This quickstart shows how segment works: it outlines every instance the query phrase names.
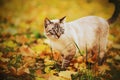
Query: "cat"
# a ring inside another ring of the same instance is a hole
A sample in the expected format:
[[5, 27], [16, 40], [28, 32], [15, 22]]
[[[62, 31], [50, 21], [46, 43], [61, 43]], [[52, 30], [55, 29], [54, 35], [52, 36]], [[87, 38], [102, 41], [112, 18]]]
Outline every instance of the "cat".
[[105, 56], [107, 43], [108, 39], [109, 31], [109, 24], [113, 23], [116, 19], [118, 15], [118, 12], [116, 12], [116, 8], [118, 11], [118, 7], [117, 7], [116, 6], [115, 11], [113, 15], [108, 21], [100, 17], [96, 16], [89, 16], [83, 17], [79, 19], [69, 22], [65, 22], [66, 18], [66, 16], [60, 19], [49, 20], [48, 18], [45, 18], [44, 23], [44, 29], [46, 37], [49, 39], [51, 44], [52, 48], [57, 50], [60, 51], [63, 57], [62, 66], [60, 67], [64, 68], [67, 67], [70, 63], [70, 62], [76, 53], [78, 53], [78, 48], [77, 49], [76, 44], [79, 48], [79, 50], [86, 52], [85, 51], [87, 46], [87, 51], [90, 52], [92, 51], [94, 54], [94, 52], [98, 52], [99, 54], [99, 60], [98, 64], [102, 64], [104, 56]]

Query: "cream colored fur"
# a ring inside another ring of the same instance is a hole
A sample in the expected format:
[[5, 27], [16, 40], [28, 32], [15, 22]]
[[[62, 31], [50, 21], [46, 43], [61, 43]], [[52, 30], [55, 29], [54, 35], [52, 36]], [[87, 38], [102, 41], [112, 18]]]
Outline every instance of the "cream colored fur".
[[[80, 50], [83, 51], [85, 51], [86, 45], [88, 50], [94, 50], [94, 47], [97, 47], [97, 50], [99, 46], [100, 48], [100, 58], [102, 59], [104, 56], [105, 50], [106, 52], [107, 39], [109, 30], [109, 26], [107, 21], [100, 17], [94, 16], [87, 16], [71, 22], [64, 22], [64, 24], [62, 26], [65, 30], [64, 34], [61, 35], [59, 39], [53, 38], [49, 38], [51, 37], [47, 36], [50, 40], [51, 44], [53, 48], [54, 49], [59, 50], [64, 56], [65, 57], [70, 55], [74, 56], [75, 52], [76, 54], [77, 49], [74, 43], [74, 42], [78, 45]], [[51, 20], [56, 22], [59, 20]]]

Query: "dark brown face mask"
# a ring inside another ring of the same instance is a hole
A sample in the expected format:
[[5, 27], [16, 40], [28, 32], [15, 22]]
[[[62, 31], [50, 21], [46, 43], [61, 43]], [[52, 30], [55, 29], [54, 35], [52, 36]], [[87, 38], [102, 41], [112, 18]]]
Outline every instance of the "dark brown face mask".
[[62, 18], [57, 21], [59, 22], [55, 22], [51, 21], [47, 18], [46, 18], [44, 23], [45, 29], [47, 34], [49, 34], [49, 36], [53, 36], [58, 39], [59, 39], [62, 34], [64, 34], [64, 27], [60, 25], [63, 25], [64, 23], [64, 21], [65, 17]]

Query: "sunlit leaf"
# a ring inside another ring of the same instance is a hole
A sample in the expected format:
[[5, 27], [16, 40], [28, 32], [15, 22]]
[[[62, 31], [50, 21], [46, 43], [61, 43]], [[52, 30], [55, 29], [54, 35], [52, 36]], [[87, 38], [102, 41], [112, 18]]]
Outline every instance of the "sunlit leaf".
[[68, 79], [69, 80], [71, 79], [71, 74], [75, 74], [75, 72], [69, 71], [61, 71], [59, 74], [60, 77], [62, 77], [66, 78], [66, 80]]
[[99, 71], [101, 74], [105, 74], [105, 72], [110, 70], [110, 67], [109, 66], [104, 64], [105, 65], [99, 66]]
[[51, 69], [51, 68], [52, 67], [49, 66], [45, 67], [45, 71], [46, 73], [50, 73]]
[[46, 79], [38, 77], [36, 77], [35, 80], [46, 80]]
[[26, 45], [24, 45], [19, 48], [20, 50], [20, 54], [23, 56], [28, 56], [35, 57], [36, 56], [34, 51], [29, 47]]
[[7, 47], [12, 47], [13, 48], [17, 46], [18, 45], [11, 40], [7, 40], [9, 41], [6, 41], [2, 44]]
[[120, 56], [118, 54], [117, 56], [116, 54], [115, 59], [120, 61]]
[[53, 76], [50, 76], [48, 80], [70, 80], [65, 78], [52, 75]]
[[21, 36], [16, 36], [16, 41], [19, 43], [24, 44], [28, 42], [28, 40], [27, 36], [23, 35]]
[[7, 62], [11, 59], [7, 58], [0, 57], [0, 61], [5, 62]]
[[[65, 21], [70, 21], [75, 20], [84, 16], [91, 15], [99, 16], [105, 18], [105, 20], [109, 19], [112, 15], [114, 11], [114, 7], [115, 8], [113, 4], [108, 2], [110, 0], [102, 0], [104, 1], [96, 0], [66, 0], [62, 1], [52, 0], [44, 0], [46, 1], [40, 0], [12, 0], [10, 1], [0, 0], [0, 73], [1, 75], [0, 80], [9, 80], [7, 79], [16, 80], [35, 80], [73, 80], [106, 80], [110, 77], [111, 73], [113, 78], [109, 80], [119, 80], [119, 77], [118, 79], [114, 79], [114, 75], [118, 77], [120, 72], [119, 71], [120, 67], [119, 63], [120, 59], [119, 52], [120, 54], [120, 25], [119, 20], [120, 22], [120, 17], [118, 17], [115, 23], [111, 24], [110, 25], [110, 34], [108, 38], [109, 40], [108, 51], [106, 52], [107, 58], [105, 63], [109, 63], [111, 65], [104, 64], [100, 66], [97, 65], [97, 56], [96, 54], [89, 58], [88, 57], [88, 62], [92, 63], [94, 64], [91, 64], [89, 70], [88, 68], [89, 64], [86, 64], [86, 60], [85, 57], [79, 55], [84, 55], [86, 52], [79, 49], [78, 45], [75, 43], [76, 46], [80, 54], [74, 57], [70, 64], [65, 70], [66, 71], [61, 71], [62, 58], [61, 53], [51, 48], [51, 42], [43, 35], [44, 33], [44, 18], [47, 17], [50, 19], [59, 19], [63, 16], [67, 16], [67, 20]], [[5, 75], [5, 79], [1, 79], [3, 78], [2, 74], [3, 74]], [[105, 72], [109, 71], [110, 75]], [[72, 77], [71, 79], [71, 75], [73, 75]], [[102, 77], [105, 76], [106, 78]], [[110, 68], [115, 68], [113, 69]], [[101, 76], [98, 75], [103, 75]]]
[[43, 44], [39, 44], [37, 45], [36, 45], [33, 47], [32, 48], [35, 52], [40, 53], [43, 51], [45, 51], [47, 48], [47, 46]]

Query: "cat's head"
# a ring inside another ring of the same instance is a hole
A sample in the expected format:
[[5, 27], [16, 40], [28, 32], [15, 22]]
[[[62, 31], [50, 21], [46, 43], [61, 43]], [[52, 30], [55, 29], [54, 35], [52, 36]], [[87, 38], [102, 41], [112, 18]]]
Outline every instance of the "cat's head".
[[59, 39], [60, 38], [63, 33], [64, 35], [64, 29], [65, 31], [64, 26], [65, 20], [66, 16], [60, 19], [52, 20], [47, 19], [49, 18], [45, 18], [44, 23], [44, 28], [45, 26], [44, 30], [45, 28], [45, 33], [48, 38], [55, 39]]

